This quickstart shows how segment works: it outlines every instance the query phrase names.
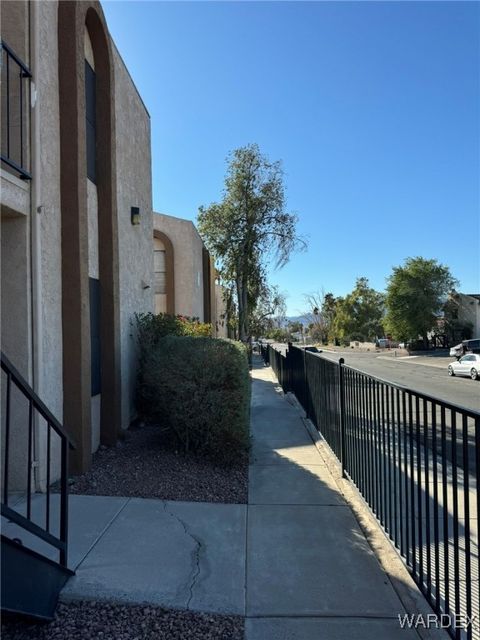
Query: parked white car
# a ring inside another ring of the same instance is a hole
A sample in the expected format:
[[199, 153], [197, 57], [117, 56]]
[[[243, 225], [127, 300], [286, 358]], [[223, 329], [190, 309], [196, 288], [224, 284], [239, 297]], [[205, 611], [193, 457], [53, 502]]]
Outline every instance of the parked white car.
[[448, 365], [448, 374], [451, 376], [467, 376], [476, 381], [480, 375], [480, 355], [476, 354], [466, 354], [458, 360]]

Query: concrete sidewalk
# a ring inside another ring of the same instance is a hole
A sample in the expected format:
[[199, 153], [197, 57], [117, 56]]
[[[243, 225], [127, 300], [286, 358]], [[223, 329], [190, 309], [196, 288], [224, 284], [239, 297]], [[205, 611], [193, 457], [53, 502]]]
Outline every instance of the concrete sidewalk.
[[340, 639], [369, 640], [375, 637], [389, 640], [418, 638], [416, 632], [400, 629], [398, 618], [405, 610], [341, 494], [331, 474], [310, 437], [297, 409], [286, 400], [272, 375], [271, 369], [258, 364], [253, 371], [253, 390], [251, 424], [253, 440], [252, 461], [250, 469], [248, 519], [247, 523], [246, 640], [331, 640]]
[[[308, 432], [297, 408], [288, 402], [273, 377], [272, 371], [258, 361], [253, 371], [251, 426], [253, 441], [250, 470], [248, 505], [175, 502], [149, 499], [74, 495], [70, 497], [70, 566], [77, 572], [62, 591], [62, 599], [90, 599], [162, 605], [168, 607], [246, 616], [246, 640], [253, 640], [388, 640], [411, 640], [418, 637], [416, 632], [400, 628], [397, 616], [404, 613], [403, 607]], [[39, 548], [38, 541], [11, 523], [2, 522], [5, 535], [21, 537], [26, 546]], [[33, 516], [40, 522], [45, 495], [34, 497]], [[59, 503], [55, 495], [52, 506], [52, 522]], [[24, 507], [20, 499], [14, 507], [21, 512]]]

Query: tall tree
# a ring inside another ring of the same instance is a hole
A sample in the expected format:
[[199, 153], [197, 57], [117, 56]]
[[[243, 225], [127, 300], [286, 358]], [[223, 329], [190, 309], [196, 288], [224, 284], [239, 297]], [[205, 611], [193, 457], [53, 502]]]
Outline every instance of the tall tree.
[[265, 287], [260, 294], [254, 309], [251, 314], [250, 319], [250, 329], [253, 335], [258, 338], [267, 335], [267, 333], [278, 327], [278, 324], [283, 322], [286, 312], [286, 304], [285, 295], [280, 292], [276, 285], [271, 287]]
[[372, 340], [384, 334], [382, 324], [384, 312], [384, 294], [378, 292], [369, 286], [369, 280], [363, 277], [357, 279], [355, 287], [352, 292], [343, 298], [337, 298], [335, 308], [335, 318], [334, 322], [335, 330], [339, 338], [346, 340], [356, 339], [364, 341]]
[[421, 257], [407, 258], [403, 266], [394, 267], [393, 271], [387, 280], [386, 312], [385, 325], [387, 330], [395, 339], [404, 340], [416, 340], [419, 336], [424, 340], [424, 345], [428, 346], [428, 334], [437, 327], [437, 318], [443, 307], [449, 294], [459, 282], [451, 274], [448, 267], [433, 259], [425, 259]]
[[255, 143], [232, 151], [229, 157], [223, 197], [221, 203], [214, 203], [207, 207], [200, 207], [198, 216], [199, 230], [212, 254], [219, 260], [219, 270], [224, 281], [232, 284], [236, 293], [239, 331], [239, 339], [245, 342], [251, 338], [250, 320], [266, 282], [266, 266], [272, 259], [279, 268], [287, 263], [292, 250], [302, 242], [296, 235], [297, 216], [286, 212], [282, 167], [280, 162], [271, 162], [262, 154]]

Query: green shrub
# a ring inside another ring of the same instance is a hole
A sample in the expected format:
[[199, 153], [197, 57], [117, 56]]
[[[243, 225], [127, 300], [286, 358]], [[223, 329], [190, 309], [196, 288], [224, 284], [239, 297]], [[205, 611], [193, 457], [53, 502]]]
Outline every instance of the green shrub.
[[225, 464], [245, 457], [248, 451], [249, 439], [249, 414], [250, 392], [249, 368], [246, 349], [242, 344], [222, 339], [167, 336], [161, 339], [144, 357], [138, 392], [143, 413], [150, 418], [158, 420], [173, 430], [184, 452], [192, 451]]
[[163, 338], [168, 335], [183, 336], [208, 337], [212, 335], [212, 328], [210, 323], [201, 323], [198, 318], [192, 318], [185, 316], [162, 313], [158, 314], [148, 313], [135, 314], [135, 319], [137, 331], [137, 337], [139, 348], [140, 367], [142, 367], [143, 359], [159, 342]]

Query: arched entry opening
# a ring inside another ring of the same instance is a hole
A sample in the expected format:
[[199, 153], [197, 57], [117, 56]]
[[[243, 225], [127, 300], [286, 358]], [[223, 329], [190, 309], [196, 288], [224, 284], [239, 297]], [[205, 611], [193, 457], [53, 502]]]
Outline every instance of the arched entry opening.
[[[83, 472], [91, 465], [92, 443], [114, 444], [120, 424], [120, 350], [119, 317], [118, 238], [116, 211], [115, 142], [113, 105], [114, 89], [111, 48], [103, 14], [99, 2], [59, 2], [58, 17], [60, 123], [62, 238], [62, 297], [64, 423], [78, 445], [72, 456], [72, 472]], [[92, 428], [92, 407], [99, 423], [97, 436]], [[97, 403], [97, 418], [92, 395], [100, 391], [101, 401]]]

